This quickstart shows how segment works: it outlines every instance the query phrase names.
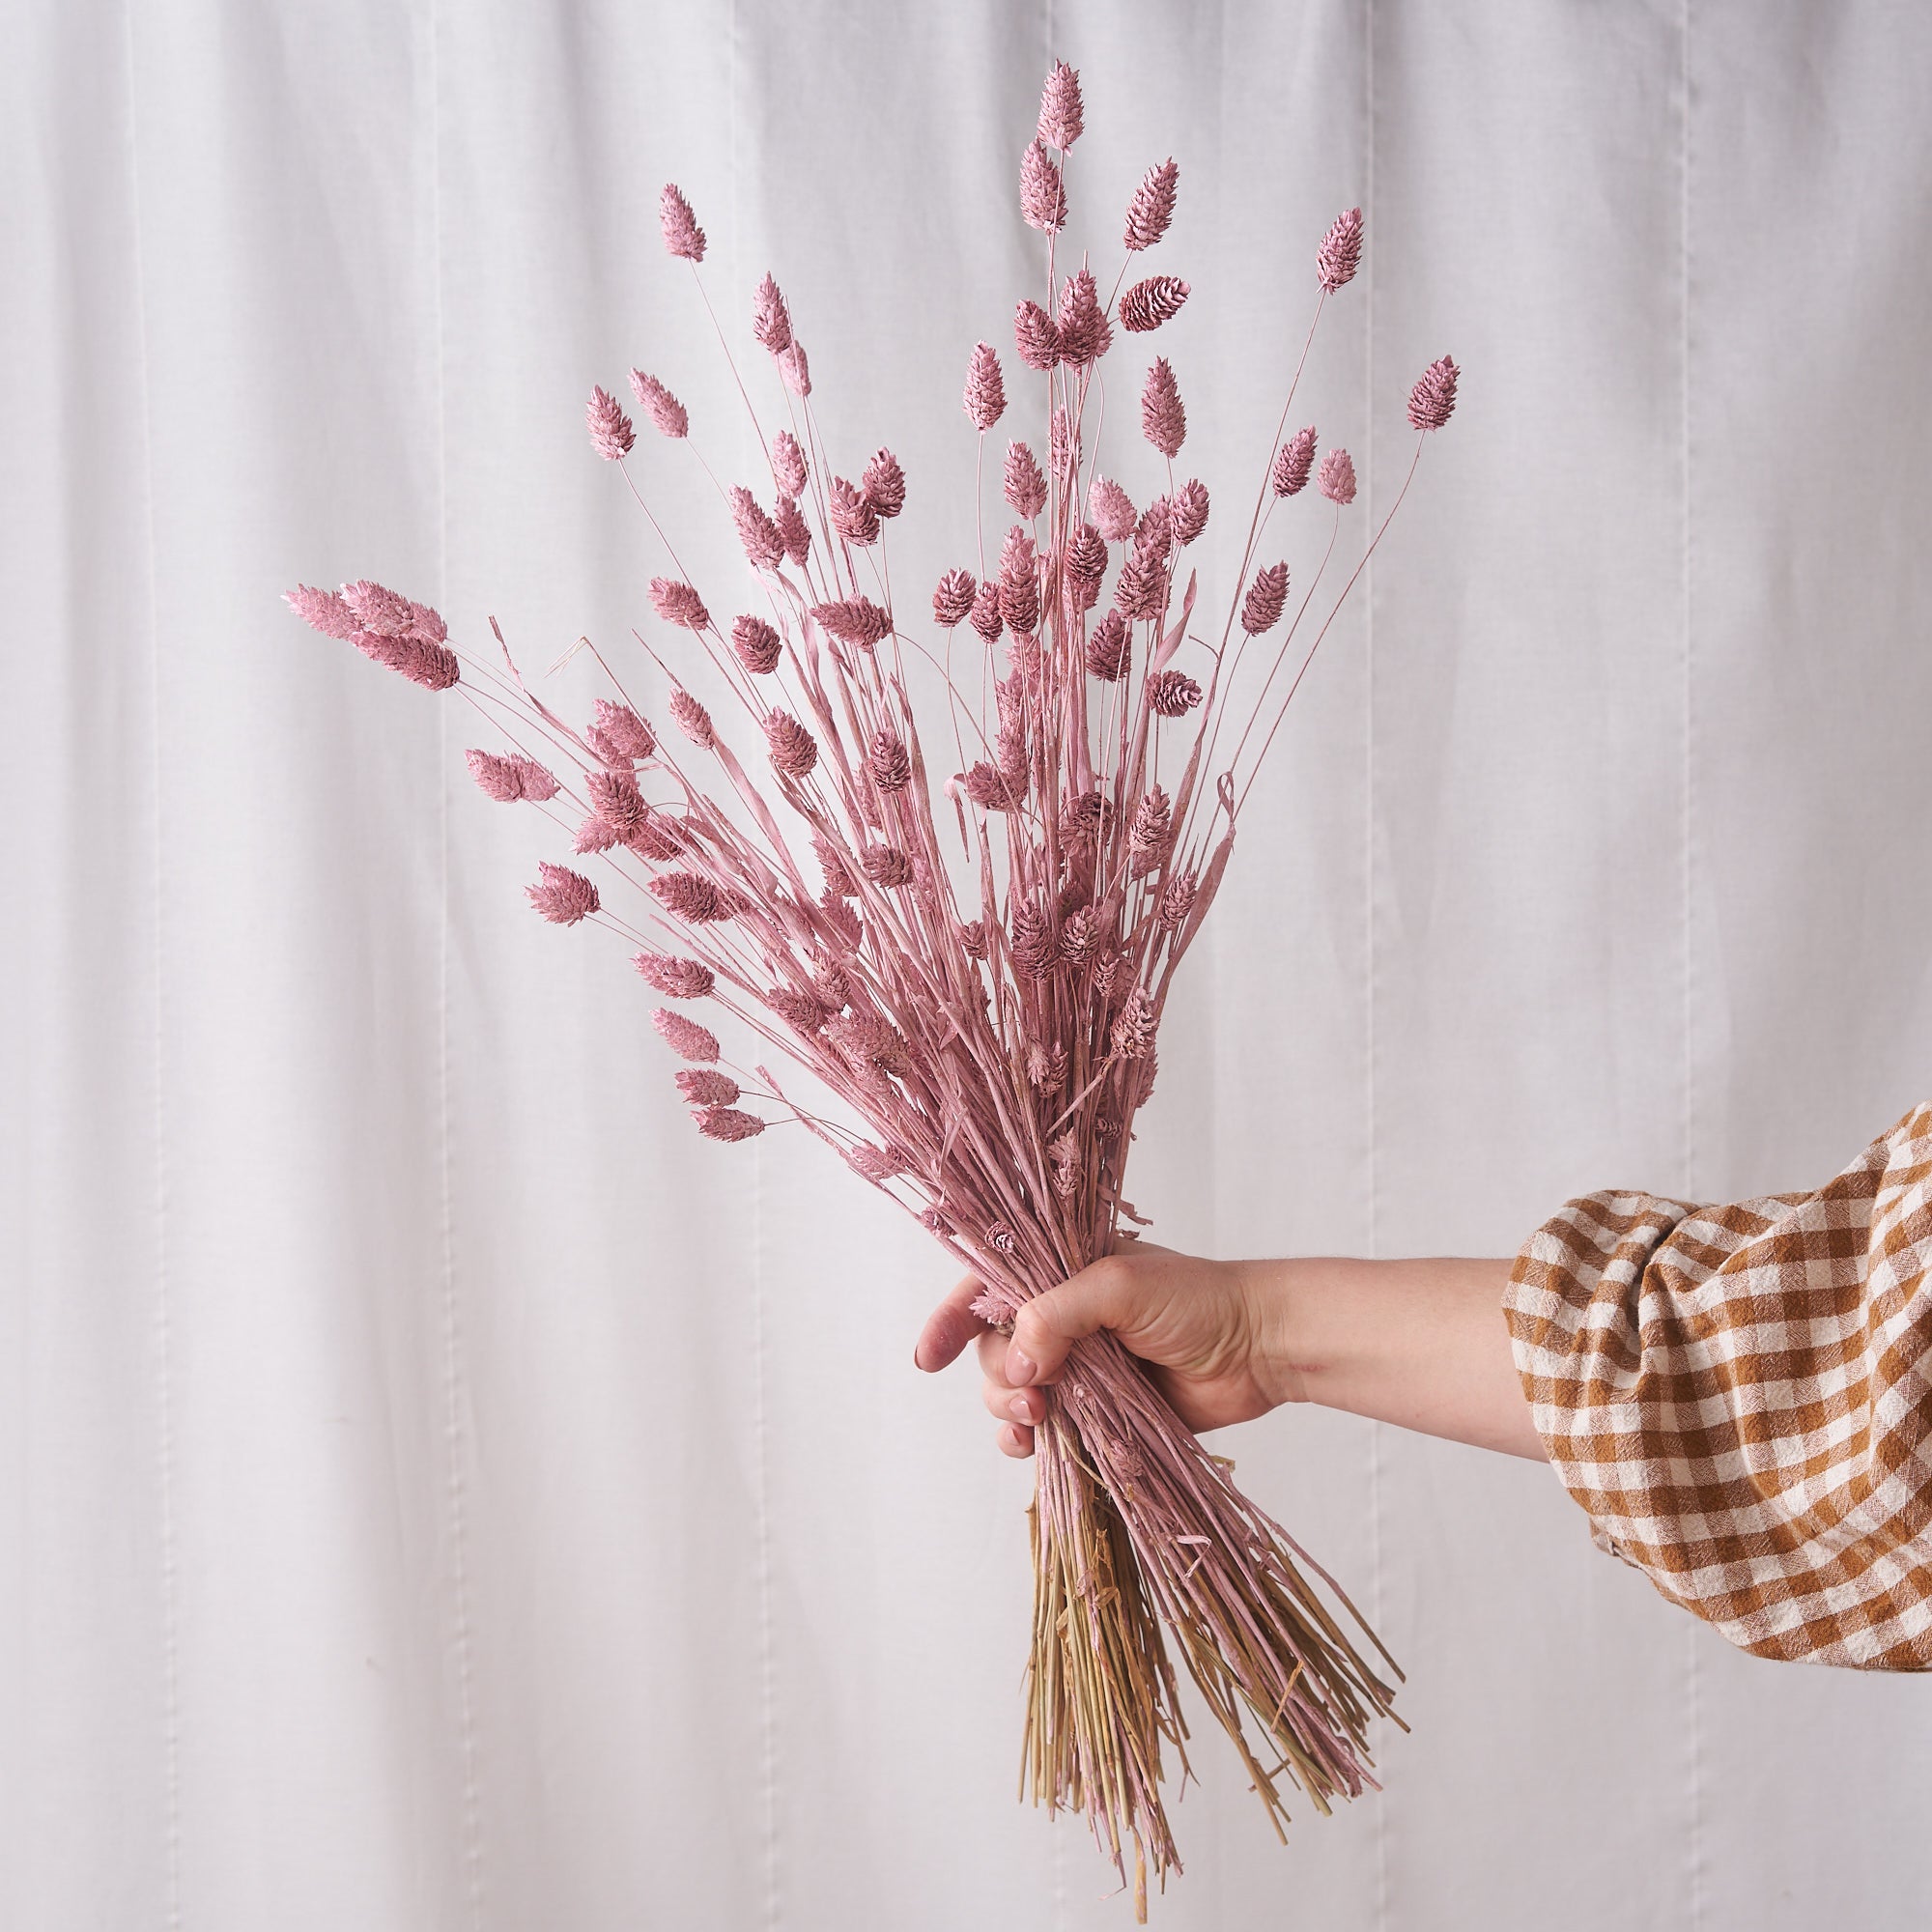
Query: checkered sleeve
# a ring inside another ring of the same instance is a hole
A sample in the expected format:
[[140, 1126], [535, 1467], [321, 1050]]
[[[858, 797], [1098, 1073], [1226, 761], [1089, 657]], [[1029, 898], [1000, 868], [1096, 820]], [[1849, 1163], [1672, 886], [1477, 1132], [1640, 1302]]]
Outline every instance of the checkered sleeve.
[[1820, 1190], [1707, 1208], [1641, 1193], [1603, 1192], [1574, 1199], [1530, 1236], [1515, 1263], [1503, 1302], [1517, 1366], [1549, 1459], [1602, 1548], [1642, 1570], [1662, 1595], [1714, 1624], [1728, 1639], [1756, 1656], [1880, 1669], [1932, 1669], [1932, 1104], [1916, 1109]]

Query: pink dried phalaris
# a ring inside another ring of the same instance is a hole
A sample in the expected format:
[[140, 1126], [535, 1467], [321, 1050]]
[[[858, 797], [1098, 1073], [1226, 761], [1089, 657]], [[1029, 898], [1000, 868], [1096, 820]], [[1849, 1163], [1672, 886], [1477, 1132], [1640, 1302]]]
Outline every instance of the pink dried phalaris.
[[776, 525], [758, 503], [751, 491], [743, 486], [733, 486], [728, 497], [730, 509], [746, 557], [754, 569], [777, 568], [786, 554], [783, 537]]
[[1197, 892], [1197, 884], [1193, 876], [1178, 873], [1168, 881], [1161, 895], [1157, 917], [1160, 924], [1170, 930], [1178, 930], [1184, 925], [1193, 909]]
[[608, 822], [594, 811], [581, 821], [573, 839], [573, 852], [581, 856], [594, 855], [611, 850], [620, 842], [618, 834]]
[[814, 990], [828, 1013], [837, 1012], [850, 1004], [854, 996], [852, 981], [837, 959], [821, 952], [814, 952], [809, 962], [809, 974]]
[[526, 889], [526, 895], [539, 914], [550, 923], [572, 925], [601, 909], [596, 886], [587, 878], [568, 868], [540, 861], [540, 881]]
[[1011, 1255], [1017, 1251], [1018, 1241], [1013, 1230], [1005, 1221], [995, 1220], [986, 1228], [983, 1239], [987, 1247], [1003, 1255]]
[[667, 622], [696, 631], [705, 629], [710, 621], [708, 611], [694, 586], [681, 581], [654, 577], [649, 583], [649, 597], [659, 616]]
[[950, 629], [955, 626], [970, 613], [978, 585], [969, 572], [955, 569], [947, 572], [941, 579], [933, 593], [932, 604], [935, 619], [942, 626]]
[[997, 353], [986, 343], [977, 343], [971, 355], [962, 402], [963, 409], [978, 429], [983, 432], [994, 426], [1007, 408], [1003, 374]]
[[700, 1109], [695, 1117], [700, 1133], [707, 1138], [727, 1143], [739, 1142], [757, 1136], [764, 1131], [767, 1123], [760, 1118], [735, 1108], [716, 1106]]
[[1114, 1052], [1123, 1059], [1137, 1059], [1147, 1056], [1152, 1048], [1156, 1025], [1153, 1004], [1143, 987], [1136, 985], [1130, 990], [1110, 1032]]
[[762, 278], [754, 298], [753, 331], [754, 339], [774, 356], [781, 355], [791, 346], [792, 334], [788, 306], [774, 278], [767, 272]]
[[1014, 316], [1014, 332], [1017, 351], [1028, 367], [1037, 372], [1050, 371], [1060, 359], [1060, 346], [1057, 327], [1037, 302], [1026, 298], [1017, 304]]
[[1116, 578], [1115, 600], [1118, 613], [1129, 620], [1146, 620], [1159, 616], [1166, 608], [1169, 579], [1162, 560], [1136, 550], [1122, 564]]
[[629, 454], [635, 442], [633, 425], [615, 399], [600, 386], [594, 386], [585, 411], [586, 422], [595, 447], [607, 460], [619, 461]]
[[1088, 508], [1094, 524], [1108, 542], [1124, 542], [1133, 535], [1137, 522], [1137, 515], [1131, 500], [1119, 485], [1108, 478], [1096, 476], [1089, 489]]
[[1166, 848], [1170, 835], [1171, 802], [1164, 788], [1157, 784], [1151, 786], [1138, 805], [1129, 832], [1129, 850], [1138, 855], [1160, 852]]
[[973, 627], [986, 643], [991, 644], [997, 641], [1004, 628], [999, 582], [990, 581], [980, 584], [976, 592], [970, 612]]
[[1282, 615], [1289, 584], [1288, 567], [1284, 560], [1258, 571], [1247, 591], [1241, 612], [1241, 627], [1248, 636], [1258, 636], [1269, 631]]
[[1150, 708], [1161, 717], [1172, 719], [1183, 716], [1202, 702], [1203, 691], [1197, 680], [1170, 668], [1157, 672], [1148, 679], [1147, 699]]
[[808, 469], [803, 452], [794, 435], [789, 430], [777, 432], [771, 446], [771, 457], [774, 479], [781, 494], [795, 498], [803, 496], [808, 479]]
[[875, 1183], [882, 1183], [905, 1171], [905, 1162], [898, 1154], [862, 1141], [844, 1151], [843, 1156], [849, 1166], [863, 1178]]
[[1020, 202], [1023, 217], [1029, 225], [1047, 233], [1056, 233], [1065, 225], [1067, 209], [1063, 180], [1043, 142], [1036, 138], [1023, 154], [1020, 174]]
[[1319, 281], [1325, 292], [1333, 294], [1354, 277], [1359, 266], [1363, 242], [1363, 224], [1361, 209], [1354, 208], [1338, 216], [1327, 231], [1318, 251], [1317, 265]]
[[768, 674], [777, 668], [782, 653], [782, 642], [779, 633], [769, 622], [757, 616], [747, 613], [734, 618], [731, 639], [734, 653], [747, 670], [759, 675]]
[[599, 754], [607, 764], [629, 766], [630, 761], [649, 759], [655, 751], [655, 737], [649, 725], [630, 706], [601, 697], [594, 703], [592, 727], [586, 738], [596, 733], [612, 755], [606, 757], [601, 750]]
[[893, 619], [888, 611], [862, 595], [812, 607], [810, 614], [819, 625], [841, 642], [860, 648], [871, 648], [893, 632]]
[[1019, 515], [1031, 519], [1039, 515], [1048, 499], [1046, 480], [1029, 445], [1023, 441], [1015, 440], [1009, 443], [1004, 466], [1004, 492], [1007, 501]]
[[1149, 332], [1160, 327], [1179, 313], [1191, 292], [1190, 285], [1180, 278], [1169, 275], [1155, 275], [1133, 284], [1120, 298], [1119, 313], [1122, 327], [1130, 332]]
[[1097, 952], [1101, 939], [1101, 918], [1097, 909], [1090, 905], [1076, 908], [1067, 915], [1063, 924], [1061, 938], [1063, 954], [1069, 963], [1077, 967], [1085, 964]]
[[1185, 436], [1185, 414], [1173, 370], [1165, 357], [1157, 358], [1149, 373], [1142, 394], [1142, 423], [1144, 436], [1161, 454], [1171, 459], [1177, 455]]
[[956, 937], [967, 957], [976, 961], [983, 961], [987, 955], [986, 928], [983, 919], [960, 923], [956, 928]]
[[[641, 950], [633, 959], [634, 968], [657, 990], [672, 998], [693, 999], [707, 996], [715, 986], [715, 976], [710, 968], [696, 961]], [[733, 1094], [725, 1098], [736, 1098], [735, 1088]]]
[[718, 1068], [698, 1065], [678, 1069], [674, 1076], [676, 1086], [687, 1103], [696, 1106], [729, 1106], [741, 1098], [741, 1089], [736, 1081]]
[[1028, 1045], [1025, 1058], [1027, 1078], [1033, 1086], [1044, 1088], [1049, 1068], [1048, 1055], [1044, 1046], [1036, 1041]]
[[789, 496], [781, 497], [775, 517], [775, 524], [781, 536], [786, 555], [802, 569], [809, 557], [811, 539], [810, 530], [796, 501]]
[[1080, 1152], [1077, 1140], [1071, 1131], [1061, 1135], [1049, 1143], [1048, 1151], [1053, 1167], [1052, 1179], [1055, 1192], [1064, 1198], [1069, 1198], [1077, 1191], [1079, 1179], [1077, 1170], [1080, 1162]]
[[901, 848], [889, 844], [875, 844], [867, 847], [859, 854], [859, 865], [869, 882], [882, 888], [901, 888], [913, 882], [913, 868], [907, 855]]
[[1276, 456], [1271, 472], [1271, 487], [1276, 497], [1287, 497], [1297, 494], [1307, 483], [1312, 469], [1317, 440], [1317, 431], [1315, 425], [1306, 425], [1282, 445]]
[[674, 687], [668, 698], [668, 708], [683, 734], [699, 749], [715, 749], [716, 737], [712, 721], [706, 708], [681, 687]]
[[1124, 676], [1129, 665], [1131, 650], [1130, 637], [1120, 611], [1109, 612], [1088, 637], [1085, 652], [1086, 667], [1090, 673], [1107, 682], [1117, 682]]
[[679, 1056], [691, 1062], [707, 1063], [718, 1061], [721, 1051], [719, 1039], [710, 1030], [683, 1015], [667, 1009], [656, 1009], [650, 1015], [652, 1025]]
[[1043, 90], [1037, 127], [1039, 140], [1065, 153], [1084, 130], [1083, 104], [1077, 71], [1058, 60], [1047, 76]]
[[1129, 251], [1142, 251], [1155, 244], [1165, 233], [1173, 217], [1178, 185], [1178, 168], [1172, 157], [1149, 170], [1134, 194], [1126, 218], [1123, 240]]
[[1112, 344], [1112, 329], [1099, 303], [1094, 277], [1084, 268], [1068, 278], [1063, 290], [1056, 323], [1062, 361], [1076, 367], [1094, 363]]
[[991, 763], [983, 760], [975, 762], [962, 777], [961, 782], [970, 802], [980, 810], [1006, 812], [1017, 811], [1024, 801], [1008, 778]]
[[1451, 357], [1445, 355], [1427, 368], [1412, 388], [1407, 408], [1408, 421], [1418, 431], [1437, 430], [1446, 425], [1455, 408], [1460, 371]]
[[794, 338], [790, 346], [777, 359], [781, 375], [787, 388], [802, 399], [809, 398], [811, 392], [811, 382], [807, 355], [803, 343]]
[[847, 543], [863, 547], [874, 543], [880, 534], [878, 514], [860, 490], [844, 479], [834, 477], [828, 495], [828, 511], [833, 527]]
[[414, 625], [414, 607], [410, 599], [372, 581], [363, 580], [342, 584], [339, 594], [340, 602], [353, 613], [357, 628], [384, 638], [401, 639], [410, 637]]
[[905, 790], [911, 784], [912, 773], [910, 757], [905, 744], [890, 729], [882, 727], [873, 735], [867, 755], [867, 769], [873, 784], [881, 791], [890, 794]]
[[1356, 494], [1356, 476], [1350, 456], [1345, 448], [1337, 447], [1332, 449], [1323, 457], [1318, 476], [1318, 485], [1322, 495], [1339, 506], [1351, 504]]
[[813, 994], [787, 987], [773, 987], [765, 996], [766, 1005], [799, 1034], [810, 1035], [820, 1029], [827, 1015], [825, 1008]]
[[1191, 544], [1205, 529], [1209, 515], [1209, 497], [1206, 487], [1197, 479], [1190, 479], [1175, 496], [1170, 505], [1170, 522], [1175, 541], [1183, 546]]
[[689, 841], [678, 829], [676, 821], [647, 806], [625, 841], [630, 848], [641, 856], [656, 863], [665, 863], [676, 857], [688, 847]]
[[1169, 554], [1174, 538], [1171, 498], [1163, 497], [1154, 500], [1141, 516], [1134, 530], [1133, 544], [1136, 554], [1144, 559], [1156, 562], [1164, 561]]
[[787, 778], [801, 779], [810, 774], [817, 762], [818, 751], [816, 742], [809, 730], [788, 713], [781, 709], [773, 709], [761, 723], [768, 745], [770, 761], [776, 771]]
[[693, 923], [714, 923], [729, 916], [731, 910], [724, 901], [716, 886], [700, 874], [684, 871], [670, 871], [659, 875], [647, 881], [647, 889], [668, 912]]
[[676, 185], [668, 184], [662, 190], [660, 202], [661, 229], [666, 247], [673, 257], [700, 264], [704, 257], [706, 241], [705, 233], [697, 224], [688, 200]]
[[521, 753], [513, 756], [509, 761], [517, 769], [522, 786], [522, 797], [532, 802], [542, 803], [555, 797], [560, 787], [554, 774], [536, 760]]
[[[1000, 558], [1000, 574], [1003, 583], [1033, 583], [1037, 582], [1037, 547], [1023, 525], [1010, 526], [1003, 541]], [[1034, 628], [1030, 623], [1014, 626], [1028, 632]]]
[[355, 612], [340, 594], [303, 584], [284, 594], [284, 601], [307, 623], [318, 632], [340, 640], [351, 640], [357, 631], [365, 628]]
[[1068, 541], [1065, 556], [1066, 576], [1077, 582], [1097, 584], [1103, 577], [1108, 563], [1108, 554], [1105, 542], [1093, 524], [1083, 524]]
[[1009, 948], [1017, 969], [1031, 978], [1043, 979], [1050, 976], [1059, 959], [1058, 936], [1045, 911], [1030, 901], [1023, 901], [1010, 909], [1009, 917]]
[[888, 449], [880, 448], [867, 464], [862, 479], [863, 494], [879, 518], [888, 519], [896, 517], [903, 509], [906, 491], [906, 481], [897, 458]]
[[633, 368], [630, 372], [630, 384], [639, 405], [660, 434], [674, 440], [688, 436], [689, 420], [686, 409], [662, 382], [648, 373]]
[[819, 907], [825, 923], [830, 926], [849, 951], [856, 951], [861, 943], [864, 930], [863, 921], [857, 909], [829, 890], [820, 895]]
[[472, 748], [466, 752], [466, 760], [474, 781], [487, 796], [499, 802], [513, 802], [525, 798], [524, 775], [512, 759]]
[[611, 830], [616, 841], [629, 840], [644, 820], [646, 807], [635, 780], [626, 772], [608, 770], [588, 772], [585, 781], [588, 798], [596, 817]]

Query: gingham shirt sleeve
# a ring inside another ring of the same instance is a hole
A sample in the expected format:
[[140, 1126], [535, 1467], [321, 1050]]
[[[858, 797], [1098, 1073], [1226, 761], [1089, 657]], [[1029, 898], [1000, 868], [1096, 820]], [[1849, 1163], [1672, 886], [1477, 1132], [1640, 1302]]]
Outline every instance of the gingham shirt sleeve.
[[1603, 1548], [1642, 1571], [1663, 1596], [1709, 1621], [1742, 1649], [1769, 1658], [1882, 1669], [1932, 1669], [1932, 1105], [1918, 1107], [1818, 1191], [1706, 1208], [1640, 1193], [1604, 1192], [1574, 1199], [1531, 1236], [1515, 1262], [1503, 1303], [1517, 1366], [1549, 1459]]

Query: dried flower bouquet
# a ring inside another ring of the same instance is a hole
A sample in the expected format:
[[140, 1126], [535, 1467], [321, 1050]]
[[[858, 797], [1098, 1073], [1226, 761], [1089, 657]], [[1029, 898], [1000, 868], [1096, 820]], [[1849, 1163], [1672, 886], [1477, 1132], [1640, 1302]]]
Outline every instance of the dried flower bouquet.
[[[1113, 1248], [1123, 1216], [1122, 1171], [1177, 969], [1222, 882], [1242, 801], [1301, 677], [1389, 518], [1294, 653], [1357, 486], [1350, 456], [1286, 425], [1321, 308], [1355, 275], [1363, 239], [1359, 210], [1338, 217], [1318, 249], [1315, 314], [1265, 457], [1225, 615], [1203, 623], [1186, 553], [1208, 523], [1208, 491], [1174, 469], [1188, 427], [1179, 381], [1164, 356], [1144, 372], [1137, 414], [1158, 491], [1143, 509], [1098, 465], [1101, 367], [1122, 337], [1153, 333], [1189, 300], [1189, 284], [1168, 273], [1127, 281], [1127, 267], [1168, 232], [1179, 181], [1172, 159], [1147, 171], [1125, 213], [1125, 261], [1105, 298], [1085, 259], [1063, 278], [1056, 257], [1083, 105], [1076, 73], [1056, 65], [1019, 171], [1023, 218], [1045, 237], [1043, 300], [1021, 299], [1012, 322], [1037, 436], [1008, 442], [1000, 480], [1012, 519], [989, 566], [980, 501], [972, 547], [980, 571], [949, 570], [931, 596], [932, 626], [894, 606], [885, 566], [887, 527], [906, 506], [906, 476], [883, 447], [848, 481], [828, 460], [804, 345], [769, 274], [754, 294], [752, 332], [775, 367], [782, 428], [746, 398], [773, 492], [720, 488], [756, 583], [751, 611], [715, 618], [635, 473], [633, 421], [601, 386], [586, 411], [595, 449], [621, 468], [668, 560], [648, 588], [660, 631], [637, 639], [667, 683], [657, 723], [592, 645], [610, 692], [577, 726], [527, 688], [494, 622], [502, 667], [453, 645], [437, 611], [368, 581], [289, 594], [306, 621], [431, 690], [458, 689], [504, 737], [506, 749], [468, 753], [475, 781], [494, 800], [530, 802], [569, 838], [577, 865], [545, 864], [528, 898], [547, 921], [598, 923], [637, 946], [635, 968], [668, 1004], [652, 1013], [700, 1134], [728, 1143], [797, 1122], [924, 1225], [986, 1287], [978, 1308], [991, 1322]], [[1394, 1697], [1305, 1575], [1320, 1577], [1396, 1676], [1401, 1674], [1328, 1576], [1232, 1482], [1111, 1335], [1079, 1344], [1037, 1434], [1037, 1496], [1029, 1514], [1037, 1579], [1022, 1775], [1036, 1801], [1083, 1810], [1145, 1918], [1147, 1867], [1180, 1869], [1163, 1798], [1163, 1743], [1186, 1765], [1170, 1637], [1281, 1833], [1284, 1775], [1321, 1809], [1374, 1783], [1366, 1726]], [[1270, 517], [1313, 482], [1331, 511], [1322, 564], [1290, 614], [1287, 563], [1259, 561]], [[1001, 356], [982, 342], [970, 354], [963, 404], [981, 444], [1009, 410]], [[1425, 370], [1408, 402], [1416, 459], [1454, 409], [1458, 370], [1446, 356]], [[767, 1062], [728, 1062], [710, 1011], [834, 1096], [794, 1101]], [[662, 439], [688, 440], [688, 412], [657, 376], [631, 371], [636, 402]], [[707, 240], [681, 191], [662, 195], [665, 246], [697, 272]], [[921, 723], [909, 662], [943, 695]], [[735, 724], [722, 726], [690, 683], [705, 683]]]

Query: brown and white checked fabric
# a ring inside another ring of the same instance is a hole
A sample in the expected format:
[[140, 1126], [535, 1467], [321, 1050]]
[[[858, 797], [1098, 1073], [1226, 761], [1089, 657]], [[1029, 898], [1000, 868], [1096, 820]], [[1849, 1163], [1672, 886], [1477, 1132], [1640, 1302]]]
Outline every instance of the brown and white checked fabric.
[[1917, 1108], [1821, 1190], [1711, 1207], [1610, 1190], [1573, 1200], [1530, 1237], [1516, 1261], [1504, 1302], [1517, 1365], [1548, 1456], [1571, 1494], [1592, 1519], [1594, 1541], [1642, 1571], [1662, 1594], [1705, 1618], [1741, 1648], [1768, 1658], [1899, 1670], [1932, 1669], [1932, 1104]]

